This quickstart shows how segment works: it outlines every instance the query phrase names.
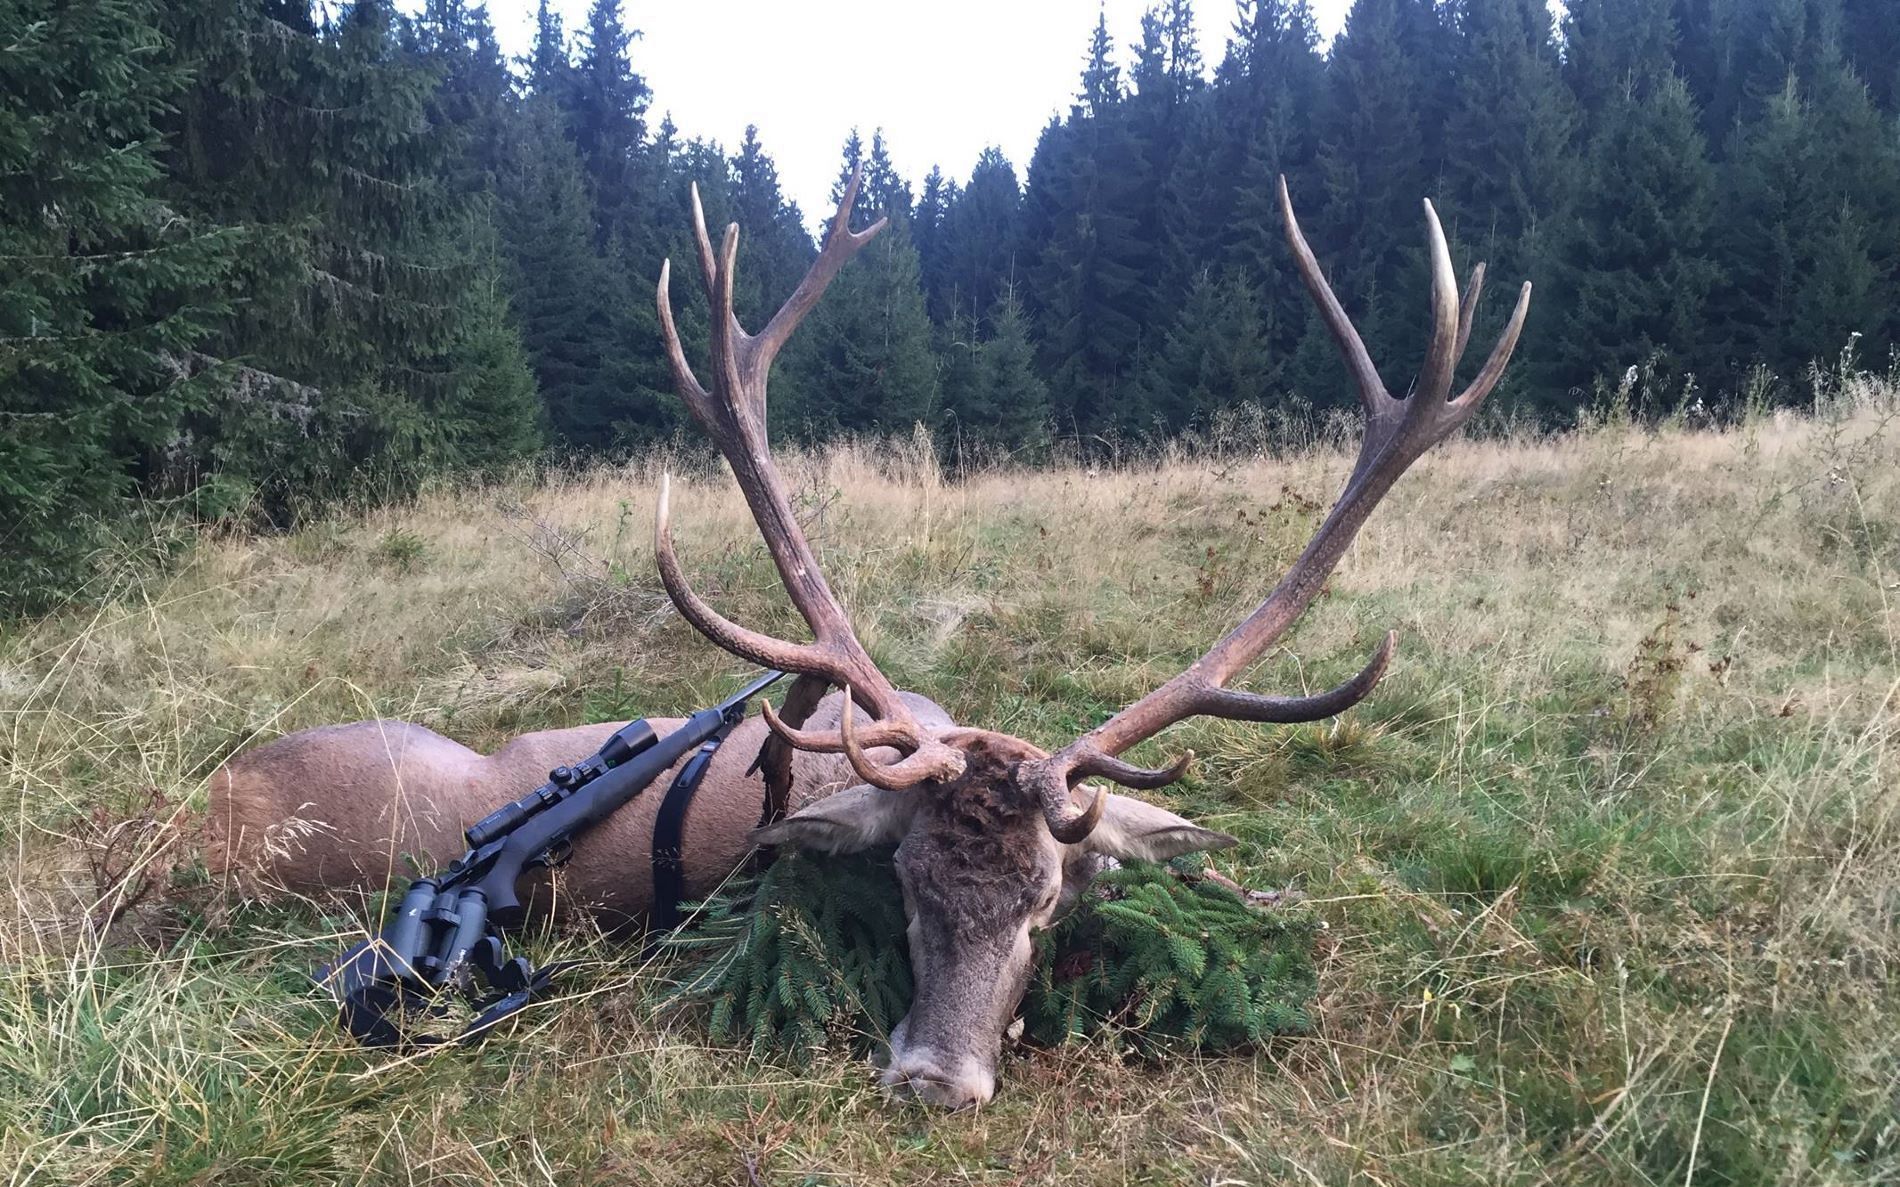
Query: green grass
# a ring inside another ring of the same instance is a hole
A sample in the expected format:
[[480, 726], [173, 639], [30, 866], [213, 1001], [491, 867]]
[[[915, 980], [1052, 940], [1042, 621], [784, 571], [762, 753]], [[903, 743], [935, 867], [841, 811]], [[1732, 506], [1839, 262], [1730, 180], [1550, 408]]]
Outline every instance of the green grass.
[[[1297, 889], [1320, 921], [1311, 1032], [1228, 1057], [1150, 1052], [1112, 1040], [1006, 1051], [998, 1098], [979, 1112], [944, 1116], [885, 1099], [847, 1044], [805, 1060], [757, 1060], [657, 1002], [669, 969], [641, 961], [638, 944], [574, 931], [531, 939], [537, 955], [587, 958], [559, 1002], [478, 1051], [401, 1061], [343, 1045], [304, 979], [360, 921], [342, 905], [243, 903], [207, 878], [193, 847], [206, 776], [236, 749], [296, 728], [382, 713], [415, 718], [482, 748], [527, 729], [700, 705], [735, 670], [665, 609], [641, 531], [656, 482], [649, 465], [556, 476], [534, 486], [439, 491], [405, 507], [340, 516], [284, 538], [203, 538], [166, 573], [106, 560], [103, 604], [0, 627], [0, 860], [11, 904], [0, 917], [0, 1163], [14, 1183], [799, 1183], [1850, 1184], [1900, 1179], [1900, 747], [1900, 435], [1886, 425], [1894, 394], [1863, 388], [1817, 421], [1782, 416], [1721, 434], [1611, 426], [1551, 440], [1456, 443], [1428, 459], [1391, 496], [1310, 615], [1247, 681], [1255, 689], [1320, 688], [1353, 672], [1388, 625], [1402, 632], [1392, 673], [1371, 700], [1340, 721], [1288, 729], [1190, 722], [1133, 756], [1150, 762], [1185, 744], [1204, 756], [1192, 777], [1156, 798], [1242, 839], [1215, 864], [1249, 886]], [[940, 479], [905, 443], [786, 458], [795, 490], [836, 490], [820, 539], [828, 571], [886, 670], [967, 721], [1059, 744], [1177, 670], [1268, 589], [1312, 523], [1295, 499], [1336, 488], [1350, 460], [1328, 451], [1237, 467], [1197, 462]], [[737, 500], [708, 475], [677, 488], [675, 531], [703, 590], [734, 619], [785, 633], [796, 625]], [[149, 881], [158, 890], [120, 913], [115, 902]]]

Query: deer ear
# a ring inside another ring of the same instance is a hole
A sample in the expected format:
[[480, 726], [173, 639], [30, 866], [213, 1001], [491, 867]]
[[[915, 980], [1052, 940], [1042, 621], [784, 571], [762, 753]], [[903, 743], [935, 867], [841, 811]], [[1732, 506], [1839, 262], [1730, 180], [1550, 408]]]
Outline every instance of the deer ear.
[[1123, 860], [1164, 861], [1190, 852], [1226, 848], [1238, 843], [1235, 837], [1198, 826], [1178, 815], [1134, 798], [1117, 794], [1107, 794], [1107, 804], [1098, 825], [1083, 844], [1086, 848]]
[[918, 800], [916, 793], [885, 790], [861, 783], [818, 800], [783, 820], [753, 831], [751, 839], [755, 845], [789, 846], [828, 853], [850, 853], [869, 847], [898, 842], [909, 828]]

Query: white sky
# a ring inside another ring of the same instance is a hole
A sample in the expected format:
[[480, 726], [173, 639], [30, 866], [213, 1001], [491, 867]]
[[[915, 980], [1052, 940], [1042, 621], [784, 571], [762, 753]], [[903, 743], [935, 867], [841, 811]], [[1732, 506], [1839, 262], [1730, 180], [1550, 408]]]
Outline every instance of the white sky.
[[[1124, 70], [1150, 0], [969, 0], [946, 5], [844, 3], [839, 0], [625, 0], [622, 17], [643, 34], [632, 49], [633, 63], [653, 89], [652, 124], [669, 111], [684, 137], [710, 137], [733, 151], [748, 123], [756, 123], [788, 193], [813, 224], [826, 214], [845, 136], [856, 124], [867, 142], [881, 125], [899, 170], [917, 187], [933, 162], [961, 182], [985, 146], [997, 143], [1022, 175], [1043, 124], [1073, 101], [1097, 10], [1105, 10]], [[490, 13], [505, 51], [524, 56], [533, 38], [535, 0], [489, 0]], [[1201, 52], [1210, 69], [1221, 59], [1234, 17], [1233, 0], [1205, 0], [1195, 6]], [[1313, 0], [1322, 36], [1329, 40], [1344, 20], [1350, 0]], [[570, 35], [582, 26], [590, 0], [555, 0]]]

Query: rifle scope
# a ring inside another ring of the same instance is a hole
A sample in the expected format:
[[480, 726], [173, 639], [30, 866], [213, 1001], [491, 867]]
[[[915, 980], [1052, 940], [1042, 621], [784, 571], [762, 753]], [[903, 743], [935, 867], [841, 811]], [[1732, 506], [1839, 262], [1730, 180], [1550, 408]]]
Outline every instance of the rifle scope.
[[470, 846], [477, 849], [506, 834], [522, 822], [559, 802], [572, 792], [606, 771], [619, 766], [651, 748], [658, 737], [644, 718], [630, 723], [614, 733], [594, 756], [585, 763], [557, 768], [550, 772], [548, 782], [520, 799], [503, 806], [468, 828], [465, 835]]

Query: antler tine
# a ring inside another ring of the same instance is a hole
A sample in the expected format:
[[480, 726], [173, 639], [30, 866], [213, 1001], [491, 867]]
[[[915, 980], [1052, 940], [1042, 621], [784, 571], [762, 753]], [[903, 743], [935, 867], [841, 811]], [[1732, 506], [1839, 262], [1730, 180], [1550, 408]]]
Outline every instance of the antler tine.
[[[856, 774], [866, 782], [885, 790], [899, 791], [943, 775], [939, 755], [933, 753], [913, 726], [905, 741], [915, 746], [915, 752], [893, 764], [881, 765], [870, 759], [854, 726], [854, 711], [852, 690], [847, 686], [842, 702], [839, 735], [844, 753]], [[960, 754], [956, 763], [960, 769], [962, 764]], [[943, 746], [951, 755], [956, 753]]]
[[1533, 286], [1527, 281], [1522, 284], [1519, 297], [1511, 317], [1487, 361], [1477, 377], [1453, 403], [1454, 408], [1458, 409], [1459, 423], [1469, 418], [1499, 382], [1514, 352], [1527, 318]]
[[715, 288], [715, 256], [708, 230], [697, 182], [693, 181], [689, 185], [696, 254], [700, 267], [703, 287], [710, 297]]
[[670, 297], [670, 259], [663, 262], [656, 290], [658, 313], [664, 344], [677, 391], [698, 420], [711, 414], [706, 404], [710, 396], [693, 373], [685, 354], [675, 322]]
[[1269, 696], [1234, 690], [1211, 684], [1199, 690], [1194, 702], [1193, 714], [1259, 723], [1290, 724], [1318, 721], [1337, 715], [1366, 697], [1382, 677], [1396, 648], [1397, 632], [1389, 629], [1375, 652], [1355, 676], [1325, 692], [1297, 697]]
[[1483, 266], [1477, 266], [1461, 301], [1443, 229], [1429, 200], [1424, 203], [1432, 274], [1432, 335], [1416, 388], [1401, 401], [1383, 387], [1362, 340], [1331, 289], [1299, 228], [1283, 176], [1277, 189], [1289, 243], [1301, 273], [1357, 385], [1367, 413], [1365, 439], [1345, 489], [1300, 556], [1263, 602], [1187, 669], [1050, 757], [1024, 763], [1020, 779], [1037, 790], [1052, 835], [1070, 844], [1086, 835], [1101, 811], [1101, 795], [1080, 811], [1073, 806], [1070, 788], [1091, 774], [1137, 787], [1158, 787], [1185, 771], [1185, 760], [1155, 772], [1120, 763], [1118, 755], [1173, 723], [1198, 715], [1259, 722], [1312, 721], [1339, 713], [1368, 696], [1387, 668], [1396, 644], [1396, 632], [1388, 632], [1359, 674], [1328, 692], [1298, 697], [1271, 697], [1230, 690], [1225, 686], [1285, 633], [1311, 603], [1372, 510], [1415, 459], [1466, 421], [1497, 383], [1513, 351], [1528, 312], [1530, 285], [1525, 284], [1512, 318], [1478, 379], [1453, 401], [1445, 399], [1466, 345], [1482, 286]]
[[853, 173], [843, 193], [818, 257], [789, 298], [754, 339], [761, 374], [797, 326], [816, 304], [831, 281], [846, 262], [888, 226], [888, 218], [880, 218], [862, 231], [852, 232], [849, 228], [849, 220], [862, 179], [862, 166]]
[[1413, 400], [1419, 402], [1421, 417], [1435, 414], [1448, 395], [1457, 358], [1457, 345], [1460, 329], [1460, 300], [1447, 241], [1434, 207], [1428, 198], [1423, 203], [1427, 223], [1431, 266], [1431, 301], [1432, 335]]
[[708, 294], [710, 306], [710, 335], [715, 367], [721, 370], [724, 390], [731, 393], [730, 406], [737, 412], [741, 399], [762, 425], [764, 420], [764, 375], [760, 373], [756, 382], [748, 384], [747, 338], [734, 313], [734, 291], [739, 228], [734, 222], [726, 228]]
[[[774, 733], [796, 749], [819, 753], [843, 753], [847, 747], [841, 730], [805, 730], [786, 724], [768, 702], [761, 701], [762, 713], [768, 726]], [[877, 721], [856, 728], [859, 744], [866, 747], [886, 746], [915, 749], [917, 739], [904, 723]]]
[[1294, 214], [1285, 176], [1281, 174], [1277, 181], [1278, 198], [1289, 244], [1304, 283], [1320, 311], [1345, 360], [1369, 416], [1384, 415], [1393, 402], [1358, 332], [1327, 282]]
[[702, 600], [688, 582], [674, 548], [670, 526], [670, 474], [664, 474], [657, 506], [653, 546], [661, 581], [675, 607], [694, 628], [725, 651], [764, 667], [796, 673], [829, 674], [830, 668], [816, 648], [779, 640], [731, 622]]
[[1459, 326], [1454, 365], [1461, 361], [1466, 351], [1474, 323], [1477, 305], [1482, 291], [1486, 265], [1482, 260], [1475, 265], [1467, 283], [1466, 291], [1459, 312]]

